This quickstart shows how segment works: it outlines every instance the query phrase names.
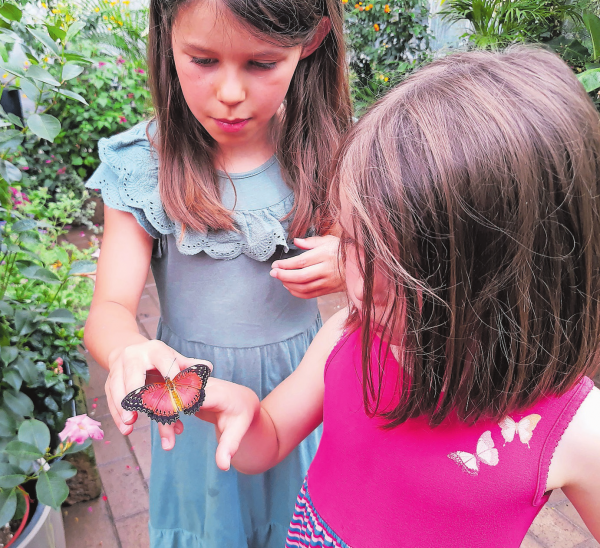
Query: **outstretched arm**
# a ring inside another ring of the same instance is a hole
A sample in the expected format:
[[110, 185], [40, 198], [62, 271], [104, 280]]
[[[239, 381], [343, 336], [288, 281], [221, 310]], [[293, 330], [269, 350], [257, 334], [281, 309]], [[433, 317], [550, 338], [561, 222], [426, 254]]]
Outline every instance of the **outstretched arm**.
[[202, 408], [196, 415], [201, 419], [215, 424], [219, 444], [216, 455], [216, 461], [219, 468], [227, 471], [232, 463], [238, 471], [248, 474], [261, 473], [279, 463], [311, 432], [322, 422], [324, 387], [324, 367], [330, 353], [342, 334], [348, 311], [342, 310], [333, 316], [318, 333], [297, 369], [268, 395], [261, 403], [254, 392], [248, 388], [210, 377], [206, 389], [206, 398]]
[[565, 432], [555, 452], [550, 469], [548, 481], [548, 489], [555, 486], [550, 484], [553, 477], [560, 476], [560, 486], [575, 508], [596, 540], [600, 541], [600, 390], [594, 388], [581, 405], [571, 423]]

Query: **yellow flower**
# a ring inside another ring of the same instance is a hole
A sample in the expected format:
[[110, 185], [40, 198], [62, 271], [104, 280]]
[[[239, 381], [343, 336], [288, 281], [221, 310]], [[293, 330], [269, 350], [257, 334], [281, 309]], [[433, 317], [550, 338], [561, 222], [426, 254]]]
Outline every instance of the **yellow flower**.
[[388, 79], [390, 78], [386, 77], [384, 78], [384, 82], [388, 82], [390, 80]]
[[348, 3], [348, 0], [341, 0], [343, 4], [344, 3]]
[[386, 4], [384, 8], [385, 13], [390, 13], [391, 11], [389, 4]]
[[373, 4], [370, 4], [365, 7], [365, 11], [368, 11], [372, 9], [373, 8]]
[[118, 21], [118, 24], [121, 26], [123, 26], [123, 22], [122, 21]]
[[45, 9], [49, 8], [48, 7], [46, 3], [42, 2], [42, 7]]
[[24, 67], [29, 67], [30, 63], [27, 61], [24, 62]]
[[112, 30], [112, 26], [108, 25], [110, 26], [107, 27], [109, 31]]
[[130, 0], [123, 0], [122, 4], [123, 2], [123, 4], [128, 5], [130, 2]]
[[113, 17], [111, 14], [110, 19], [114, 21], [115, 20], [114, 15]]
[[59, 268], [63, 265], [62, 264], [58, 259], [56, 262], [51, 265], [51, 267], [58, 269]]
[[48, 57], [44, 57], [43, 61], [46, 63], [50, 60], [49, 59]]
[[23, 94], [22, 95], [23, 98], [27, 98], [27, 95]]
[[105, 14], [103, 17], [104, 20], [108, 20], [108, 18]]
[[374, 29], [375, 31], [379, 31], [380, 30], [380, 26], [378, 24], [374, 24]]
[[52, 9], [52, 13], [55, 14], [61, 13], [60, 12], [59, 10], [55, 8], [56, 9]]
[[97, 7], [93, 10], [97, 13], [100, 11], [100, 8]]
[[8, 76], [7, 72], [6, 74], [5, 72], [2, 76], [3, 79], [7, 78]]
[[357, 9], [360, 7], [358, 3], [357, 4], [356, 3], [354, 7]]

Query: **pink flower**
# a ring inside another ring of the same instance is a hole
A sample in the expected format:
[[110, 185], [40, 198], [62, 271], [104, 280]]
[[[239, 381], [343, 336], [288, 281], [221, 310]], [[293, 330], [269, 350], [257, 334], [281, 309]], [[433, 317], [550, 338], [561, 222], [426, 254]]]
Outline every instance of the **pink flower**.
[[58, 366], [62, 366], [64, 363], [63, 359], [61, 357], [57, 357], [54, 363]]
[[101, 440], [104, 434], [100, 427], [101, 423], [90, 418], [85, 413], [68, 419], [62, 432], [59, 433], [59, 437], [62, 442], [66, 440], [72, 443], [81, 444], [89, 437], [95, 440]]
[[119, 65], [125, 64], [125, 60], [120, 56], [119, 56], [116, 61], [116, 64]]
[[57, 170], [57, 174], [61, 175], [65, 173], [66, 171], [66, 167], [63, 167]]
[[53, 161], [49, 159], [49, 160], [44, 161], [46, 162], [44, 163], [49, 164]]
[[63, 368], [61, 366], [57, 366], [57, 367], [53, 369], [53, 372], [58, 375], [59, 374], [63, 374]]
[[145, 74], [145, 71], [142, 69], [136, 68], [135, 71], [136, 73], [141, 74]]
[[119, 123], [126, 123], [127, 121], [127, 119], [123, 116], [119, 116]]
[[98, 65], [100, 67], [102, 67], [106, 65], [106, 62], [99, 62]]
[[27, 166], [22, 166], [21, 169], [25, 171], [29, 170], [29, 167]]
[[134, 94], [133, 93], [129, 93], [128, 92], [127, 97], [131, 99], [134, 98]]

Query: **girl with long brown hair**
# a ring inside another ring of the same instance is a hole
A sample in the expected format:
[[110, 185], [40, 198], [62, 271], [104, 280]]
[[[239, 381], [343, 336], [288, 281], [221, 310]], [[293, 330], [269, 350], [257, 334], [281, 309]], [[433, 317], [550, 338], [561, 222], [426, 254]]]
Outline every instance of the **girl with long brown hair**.
[[280, 462], [323, 420], [323, 436], [300, 493], [288, 534], [286, 547], [518, 548], [534, 519], [554, 489], [562, 488], [596, 539], [600, 541], [600, 392], [589, 377], [598, 372], [600, 340], [600, 119], [584, 89], [564, 63], [549, 51], [518, 48], [501, 53], [473, 52], [449, 56], [420, 70], [383, 98], [352, 128], [337, 158], [331, 196], [344, 232], [342, 251], [350, 310], [336, 314], [320, 331], [297, 370], [262, 402], [248, 388], [210, 378], [198, 417], [215, 423], [221, 439], [215, 459], [223, 470], [232, 465], [244, 473], [259, 473]]
[[[101, 189], [106, 207], [106, 220], [94, 298], [85, 331], [85, 343], [97, 362], [109, 371], [106, 387], [108, 407], [121, 433], [130, 435], [138, 413], [123, 410], [123, 396], [145, 384], [146, 372], [155, 369], [169, 378], [200, 359], [212, 361], [216, 377], [247, 385], [264, 397], [295, 369], [320, 326], [315, 297], [338, 289], [341, 282], [337, 267], [337, 237], [306, 235], [322, 233], [328, 168], [342, 133], [350, 126], [351, 116], [343, 33], [343, 4], [337, 0], [150, 0], [149, 66], [156, 118], [99, 144], [102, 164], [87, 186]], [[186, 416], [172, 426], [152, 423], [152, 464], [150, 482], [150, 546], [279, 548], [283, 543], [295, 496], [317, 447], [318, 433], [313, 433], [282, 465], [257, 478], [217, 470], [213, 457], [216, 446], [212, 427]], [[148, 341], [136, 324], [136, 312], [151, 264], [162, 312], [156, 341]]]

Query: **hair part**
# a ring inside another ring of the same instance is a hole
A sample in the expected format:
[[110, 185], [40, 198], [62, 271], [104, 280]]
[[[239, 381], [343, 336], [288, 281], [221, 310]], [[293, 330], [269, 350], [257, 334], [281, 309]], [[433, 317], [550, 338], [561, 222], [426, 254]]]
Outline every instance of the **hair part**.
[[[320, 230], [325, 227], [325, 213], [319, 209], [325, 201], [330, 161], [342, 135], [350, 125], [352, 116], [343, 31], [343, 4], [334, 0], [216, 0], [247, 28], [262, 39], [287, 46], [306, 44], [311, 40], [324, 16], [330, 19], [331, 29], [315, 52], [300, 61], [293, 76], [285, 99], [281, 126], [277, 132], [276, 152], [286, 183], [295, 193], [290, 230], [290, 237], [303, 236], [313, 226]], [[155, 111], [157, 131], [151, 141], [159, 156], [159, 188], [162, 202], [169, 217], [197, 231], [235, 229], [231, 211], [222, 206], [218, 177], [213, 163], [217, 144], [194, 116], [187, 105], [178, 80], [171, 45], [173, 25], [180, 9], [194, 0], [151, 0], [148, 51], [149, 76]]]
[[[508, 414], [529, 408], [546, 395], [563, 395], [584, 375], [593, 373], [599, 366], [600, 319], [600, 119], [590, 99], [569, 68], [554, 54], [542, 49], [516, 47], [502, 53], [476, 52], [455, 54], [435, 62], [417, 72], [379, 101], [353, 128], [337, 156], [331, 200], [339, 208], [341, 193], [351, 212], [354, 234], [360, 245], [357, 255], [364, 282], [362, 309], [351, 314], [350, 325], [362, 328], [363, 397], [366, 412], [383, 416], [391, 427], [418, 416], [428, 415], [431, 426], [439, 425], [451, 412], [467, 423], [486, 418], [499, 420]], [[397, 402], [393, 410], [378, 412], [387, 344], [373, 345], [376, 328], [382, 341], [401, 338]], [[374, 328], [374, 271], [383, 272], [391, 287], [385, 320]]]

